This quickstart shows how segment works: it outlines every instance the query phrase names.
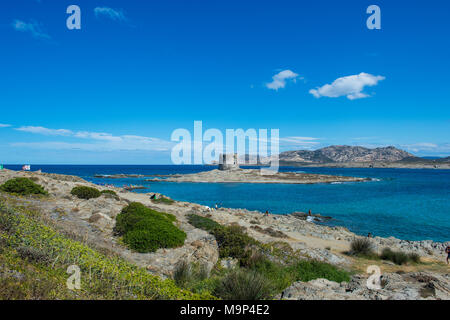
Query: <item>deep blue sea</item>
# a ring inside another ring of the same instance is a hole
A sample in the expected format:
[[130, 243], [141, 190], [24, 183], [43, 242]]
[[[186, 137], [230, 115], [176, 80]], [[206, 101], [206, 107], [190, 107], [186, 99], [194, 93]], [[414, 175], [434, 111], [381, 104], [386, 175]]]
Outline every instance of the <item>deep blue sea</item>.
[[[344, 226], [356, 233], [363, 235], [372, 234], [385, 237], [392, 236], [407, 240], [419, 240], [450, 241], [450, 170], [412, 169], [340, 168], [312, 168], [282, 167], [279, 171], [299, 171], [303, 172], [376, 178], [374, 182], [304, 185], [282, 184], [239, 184], [229, 183], [225, 184], [152, 182], [146, 182], [142, 179], [104, 179], [94, 178], [95, 174], [141, 174], [145, 175], [160, 174], [189, 173], [215, 169], [210, 166], [190, 166], [156, 165], [141, 166], [126, 165], [122, 166], [110, 165], [106, 166], [90, 165], [32, 165], [32, 170], [40, 169], [44, 172], [76, 175], [95, 183], [106, 183], [121, 186], [128, 184], [144, 185], [149, 189], [136, 192], [159, 192], [177, 200], [193, 202], [211, 206], [218, 202], [220, 206], [272, 212], [278, 214], [286, 214], [297, 211], [318, 213], [335, 218], [327, 224]], [[5, 168], [19, 170], [20, 166], [6, 166]]]

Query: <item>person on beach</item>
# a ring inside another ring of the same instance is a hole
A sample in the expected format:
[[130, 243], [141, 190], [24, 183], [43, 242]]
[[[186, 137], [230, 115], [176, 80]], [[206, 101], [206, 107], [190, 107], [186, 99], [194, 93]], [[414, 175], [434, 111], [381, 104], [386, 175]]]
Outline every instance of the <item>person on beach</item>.
[[265, 215], [265, 216], [269, 216], [269, 214], [268, 210], [266, 210]]
[[447, 259], [446, 257], [447, 264], [449, 264], [450, 254], [450, 246], [447, 246], [445, 250], [446, 255], [447, 253]]
[[308, 215], [309, 216], [311, 216], [312, 215], [311, 210], [309, 210]]

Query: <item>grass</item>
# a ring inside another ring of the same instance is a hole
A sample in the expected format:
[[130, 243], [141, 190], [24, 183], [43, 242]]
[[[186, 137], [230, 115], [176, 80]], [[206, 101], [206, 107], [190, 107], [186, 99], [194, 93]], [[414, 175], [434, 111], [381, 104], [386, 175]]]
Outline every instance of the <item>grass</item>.
[[237, 269], [229, 273], [222, 279], [214, 290], [214, 294], [219, 297], [226, 300], [263, 300], [271, 298], [273, 294], [272, 282], [261, 274], [253, 270], [247, 271], [248, 270]]
[[350, 274], [346, 271], [338, 268], [330, 264], [314, 260], [298, 260], [287, 265], [275, 262], [267, 258], [263, 258], [248, 269], [254, 270], [265, 276], [268, 279], [272, 281], [273, 285], [277, 292], [280, 292], [289, 286], [294, 282], [300, 281], [305, 282], [320, 278], [323, 278], [340, 283], [341, 282], [348, 282], [350, 279]]
[[[0, 203], [0, 221], [11, 221], [6, 229], [3, 225], [0, 231], [0, 266], [7, 269], [9, 274], [17, 274], [17, 277], [0, 277], [0, 299], [178, 299], [213, 299], [210, 294], [196, 294], [180, 288], [171, 280], [163, 280], [148, 273], [146, 269], [138, 267], [117, 256], [104, 254], [78, 241], [69, 238], [61, 234], [38, 218], [10, 210]], [[78, 265], [82, 273], [82, 290], [71, 292], [66, 288], [67, 275], [66, 270], [69, 265]]]
[[209, 273], [205, 266], [197, 263], [190, 263], [184, 260], [179, 262], [174, 271], [173, 277], [176, 284], [180, 287], [184, 288], [188, 288], [197, 283], [203, 281], [209, 277]]

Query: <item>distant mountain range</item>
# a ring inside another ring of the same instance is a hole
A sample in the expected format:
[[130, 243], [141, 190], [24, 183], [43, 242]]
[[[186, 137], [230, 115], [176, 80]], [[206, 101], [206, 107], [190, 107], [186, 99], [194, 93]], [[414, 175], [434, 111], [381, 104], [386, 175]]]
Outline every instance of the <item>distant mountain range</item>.
[[[284, 166], [301, 166], [324, 167], [375, 167], [384, 168], [388, 167], [393, 168], [431, 168], [450, 169], [450, 157], [443, 158], [431, 157], [418, 157], [410, 153], [392, 146], [375, 148], [369, 148], [358, 146], [335, 145], [312, 151], [308, 150], [285, 151], [279, 154], [279, 165]], [[238, 161], [240, 165], [269, 165], [273, 158], [268, 156], [263, 158], [248, 154], [239, 156]], [[213, 165], [218, 163], [212, 162]]]
[[317, 163], [328, 163], [363, 162], [393, 162], [402, 160], [406, 158], [417, 158], [413, 155], [403, 150], [401, 150], [391, 146], [387, 147], [370, 149], [364, 147], [339, 145], [337, 146], [331, 146], [313, 151], [302, 150], [294, 151], [288, 151], [280, 153], [279, 160], [285, 162]]
[[[279, 158], [280, 165], [296, 165], [301, 164], [306, 165], [341, 164], [358, 163], [362, 164], [367, 163], [396, 163], [401, 165], [408, 164], [450, 164], [450, 157], [444, 158], [434, 158], [434, 159], [418, 157], [405, 151], [392, 146], [376, 148], [369, 148], [358, 146], [335, 145], [312, 151], [306, 150], [287, 151], [280, 153]], [[270, 163], [271, 157], [257, 159], [258, 163], [264, 165]], [[254, 157], [247, 155], [245, 157], [245, 164]], [[241, 157], [239, 163], [244, 164], [244, 157]]]

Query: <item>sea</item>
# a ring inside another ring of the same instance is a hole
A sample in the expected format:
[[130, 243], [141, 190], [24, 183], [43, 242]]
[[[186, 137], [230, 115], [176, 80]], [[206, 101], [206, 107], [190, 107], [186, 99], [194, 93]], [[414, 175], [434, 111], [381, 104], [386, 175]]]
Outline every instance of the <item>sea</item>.
[[[326, 224], [332, 226], [343, 226], [360, 235], [371, 233], [375, 236], [387, 237], [392, 236], [406, 240], [431, 240], [441, 242], [450, 241], [450, 170], [426, 169], [358, 168], [325, 168], [281, 167], [280, 171], [300, 172], [361, 177], [369, 177], [372, 181], [343, 183], [298, 185], [294, 184], [207, 183], [149, 182], [142, 178], [109, 179], [94, 177], [98, 175], [131, 174], [146, 175], [185, 174], [217, 169], [213, 166], [155, 165], [31, 165], [31, 171], [40, 169], [44, 172], [79, 176], [88, 181], [98, 184], [112, 184], [119, 187], [132, 184], [144, 186], [148, 189], [134, 191], [138, 192], [156, 192], [164, 194], [176, 200], [192, 202], [213, 207], [216, 204], [223, 207], [248, 209], [277, 214], [288, 214], [294, 212], [311, 212], [332, 217]], [[5, 165], [6, 169], [20, 170], [22, 166], [14, 165]]]

